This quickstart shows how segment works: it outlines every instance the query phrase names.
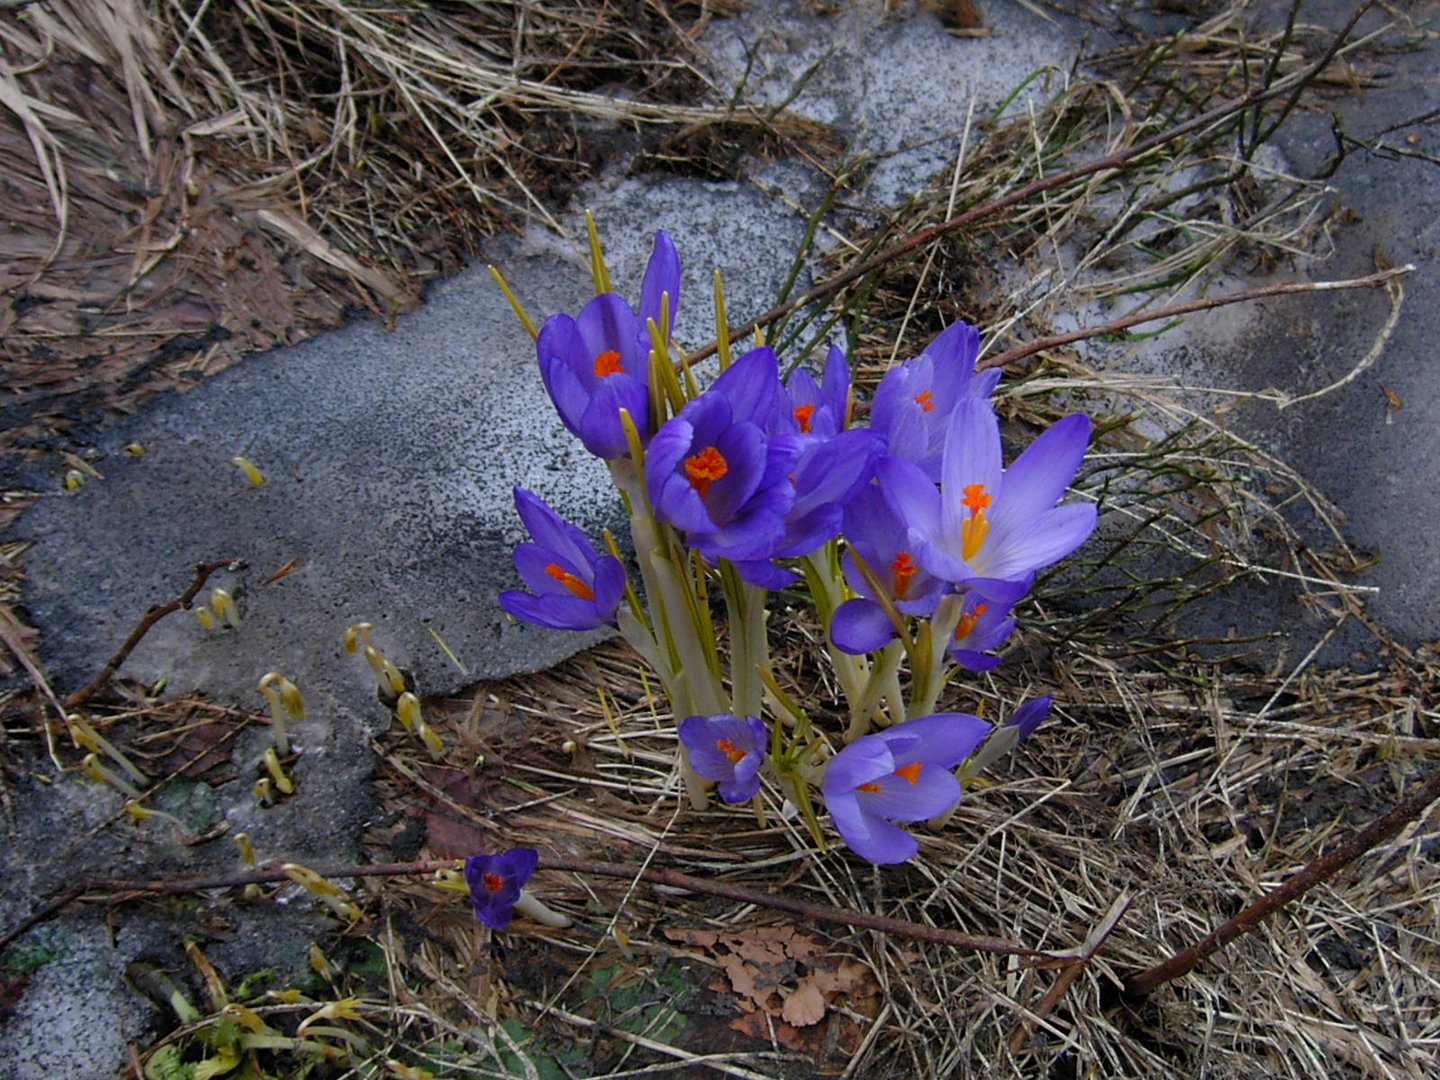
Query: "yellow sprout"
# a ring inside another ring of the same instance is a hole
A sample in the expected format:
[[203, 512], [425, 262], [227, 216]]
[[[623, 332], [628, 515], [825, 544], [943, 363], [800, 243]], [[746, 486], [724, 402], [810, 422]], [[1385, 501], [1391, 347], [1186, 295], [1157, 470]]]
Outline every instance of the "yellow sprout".
[[217, 587], [212, 590], [210, 607], [216, 618], [233, 629], [238, 629], [240, 624], [237, 605], [231, 593], [223, 588]]
[[438, 756], [443, 752], [443, 742], [436, 732], [422, 720], [416, 723], [417, 732], [426, 746], [433, 755]]
[[132, 799], [126, 802], [123, 809], [128, 816], [137, 821], [143, 821], [154, 815], [154, 813], [139, 803]]
[[65, 490], [71, 492], [76, 491], [82, 487], [86, 481], [85, 474], [79, 470], [75, 469], [71, 469], [65, 473], [63, 480], [63, 486]]
[[268, 1031], [266, 1023], [252, 1010], [238, 1002], [230, 1002], [220, 1013], [228, 1018], [236, 1021], [253, 1033], [258, 1034]]
[[361, 1016], [358, 1007], [363, 1003], [360, 997], [348, 997], [337, 1001], [328, 1003], [322, 1006], [303, 1021], [297, 1030], [297, 1036], [302, 1034], [312, 1025], [322, 1020], [360, 1020]]
[[123, 778], [101, 765], [97, 754], [91, 752], [82, 760], [82, 770], [93, 779], [112, 787], [126, 795], [131, 799], [138, 799], [142, 797], [140, 792]]
[[264, 806], [270, 806], [275, 800], [272, 783], [269, 777], [262, 777], [254, 783], [252, 790], [258, 801]]
[[343, 649], [348, 654], [355, 654], [361, 643], [368, 644], [373, 626], [367, 622], [362, 622], [351, 625], [345, 632], [343, 640]]
[[270, 746], [265, 752], [262, 762], [274, 783], [276, 789], [286, 795], [292, 794], [295, 790], [293, 781], [284, 772], [274, 746]]
[[308, 954], [309, 961], [313, 970], [323, 978], [328, 980], [336, 978], [340, 973], [340, 969], [330, 961], [319, 945], [311, 945]]
[[247, 865], [252, 866], [257, 862], [252, 840], [249, 834], [245, 832], [241, 832], [234, 835], [232, 839], [238, 850], [243, 862]]
[[412, 731], [415, 725], [424, 723], [419, 700], [413, 693], [407, 691], [400, 694], [395, 707], [396, 716], [407, 731]]
[[253, 463], [243, 456], [237, 456], [232, 459], [232, 463], [242, 471], [251, 485], [258, 487], [265, 483], [265, 477]]
[[217, 624], [214, 616], [208, 606], [202, 605], [195, 609], [194, 613], [197, 620], [204, 629], [209, 630], [214, 629]]
[[146, 448], [139, 442], [129, 442], [122, 448], [128, 456], [137, 457], [143, 456], [146, 452]]
[[257, 686], [257, 691], [266, 697], [269, 703], [275, 744], [280, 754], [289, 755], [290, 749], [286, 726], [286, 717], [297, 720], [303, 720], [305, 716], [303, 699], [297, 687], [280, 673], [273, 671], [263, 676]]

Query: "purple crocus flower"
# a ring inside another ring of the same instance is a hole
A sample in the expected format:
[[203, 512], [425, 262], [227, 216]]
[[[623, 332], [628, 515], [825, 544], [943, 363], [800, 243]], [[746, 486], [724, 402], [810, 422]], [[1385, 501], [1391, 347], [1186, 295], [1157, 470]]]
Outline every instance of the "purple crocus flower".
[[1001, 659], [988, 654], [1004, 643], [1016, 627], [1016, 620], [1012, 613], [1015, 604], [1028, 592], [1033, 581], [1033, 574], [1014, 581], [976, 579], [966, 583], [963, 589], [963, 607], [948, 647], [948, 655], [959, 666], [971, 671], [982, 672], [997, 667]]
[[691, 401], [656, 433], [647, 452], [645, 466], [648, 495], [657, 518], [683, 531], [689, 544], [708, 558], [724, 557], [735, 561], [768, 559], [785, 532], [786, 517], [795, 502], [795, 490], [788, 477], [801, 446], [796, 438], [766, 436], [765, 425], [780, 387], [776, 356], [769, 347], [759, 347], [735, 362], [702, 394]]
[[1046, 430], [1003, 472], [999, 425], [993, 410], [987, 401], [964, 400], [954, 408], [946, 438], [940, 492], [914, 464], [889, 458], [880, 461], [876, 477], [899, 514], [907, 521], [922, 564], [934, 575], [958, 583], [974, 578], [1015, 580], [1048, 566], [1076, 549], [1094, 530], [1097, 514], [1093, 503], [1055, 505], [1077, 472], [1089, 439], [1090, 419], [1081, 413], [1065, 417]]
[[464, 873], [475, 914], [486, 925], [497, 930], [505, 929], [512, 921], [515, 905], [519, 899], [523, 888], [538, 866], [539, 854], [534, 848], [514, 848], [499, 854], [478, 854], [465, 859]]
[[839, 345], [831, 345], [820, 382], [808, 371], [800, 367], [793, 371], [786, 383], [785, 393], [780, 396], [770, 427], [771, 434], [807, 436], [822, 440], [828, 440], [844, 430], [848, 411], [850, 390], [850, 371], [844, 351]]
[[768, 735], [764, 722], [753, 716], [742, 717], [726, 714], [712, 716], [690, 716], [680, 722], [677, 733], [687, 749], [691, 768], [701, 776], [718, 782], [718, 790], [725, 803], [748, 802], [760, 788], [759, 772], [765, 757]]
[[584, 630], [617, 625], [617, 608], [624, 593], [626, 577], [623, 565], [611, 555], [601, 556], [582, 531], [559, 517], [557, 513], [535, 494], [518, 487], [514, 489], [515, 506], [534, 541], [518, 545], [514, 553], [515, 565], [532, 592], [508, 590], [499, 595], [499, 604], [512, 616], [533, 624], [557, 629]]
[[1039, 726], [1048, 718], [1053, 700], [1053, 695], [1043, 695], [1028, 701], [1017, 709], [1007, 721], [1005, 726], [1017, 729], [1018, 741], [1022, 742], [1030, 737]]
[[976, 749], [992, 725], [968, 713], [941, 713], [906, 721], [885, 730], [859, 738], [836, 754], [827, 766], [820, 786], [832, 820], [847, 845], [862, 857], [881, 866], [906, 861], [919, 850], [918, 840], [892, 823], [928, 820], [952, 808], [963, 793], [952, 771]]
[[954, 323], [935, 338], [920, 355], [887, 372], [876, 391], [871, 410], [871, 427], [887, 438], [889, 455], [916, 462], [933, 481], [939, 476], [948, 422], [956, 406], [963, 400], [988, 399], [1002, 375], [998, 367], [979, 374], [974, 370], [981, 342], [976, 328], [962, 321]]
[[536, 344], [542, 379], [563, 423], [594, 455], [609, 459], [624, 457], [630, 452], [618, 411], [623, 408], [631, 415], [643, 444], [650, 432], [649, 358], [651, 345], [646, 325], [648, 319], [660, 320], [661, 294], [669, 293], [669, 324], [663, 328], [668, 336], [679, 300], [680, 270], [678, 255], [667, 233], [656, 233], [653, 252], [644, 278], [639, 314], [619, 295], [604, 293], [592, 299], [575, 318], [565, 314], [552, 315], [541, 328]]
[[927, 572], [918, 561], [904, 521], [895, 512], [878, 486], [871, 485], [857, 492], [844, 508], [843, 529], [849, 548], [841, 561], [848, 584], [860, 595], [841, 604], [834, 614], [830, 629], [831, 641], [841, 650], [858, 656], [881, 648], [896, 636], [896, 630], [869, 582], [860, 571], [852, 553], [858, 553], [879, 579], [886, 597], [905, 615], [931, 616], [946, 583]]

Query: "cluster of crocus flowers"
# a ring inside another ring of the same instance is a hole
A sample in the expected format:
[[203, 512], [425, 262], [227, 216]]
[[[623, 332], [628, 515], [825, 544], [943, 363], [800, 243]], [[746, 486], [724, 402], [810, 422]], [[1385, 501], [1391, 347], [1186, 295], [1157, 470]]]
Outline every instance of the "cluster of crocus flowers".
[[[553, 629], [617, 628], [658, 674], [677, 720], [680, 771], [693, 804], [703, 808], [712, 789], [729, 804], [753, 800], [769, 778], [822, 836], [812, 791], [821, 795], [833, 826], [852, 850], [878, 865], [905, 861], [919, 842], [897, 823], [932, 821], [953, 809], [974, 763], [1015, 747], [1050, 710], [1048, 697], [999, 728], [969, 713], [938, 711], [938, 699], [957, 672], [994, 669], [1038, 573], [1078, 548], [1095, 528], [1094, 505], [1062, 501], [1081, 464], [1091, 431], [1087, 416], [1058, 421], [1006, 467], [993, 403], [1000, 372], [977, 370], [981, 335], [962, 321], [943, 330], [919, 355], [889, 370], [875, 390], [867, 424], [858, 424], [846, 352], [832, 344], [819, 377], [798, 366], [783, 378], [780, 359], [767, 343], [733, 356], [726, 328], [718, 324], [719, 372], [704, 386], [673, 339], [682, 272], [673, 242], [658, 232], [636, 306], [613, 290], [592, 223], [591, 256], [598, 295], [575, 316], [553, 315], [537, 330], [504, 285], [535, 341], [541, 377], [563, 424], [609, 466], [628, 513], [636, 560], [629, 573], [612, 538], [603, 552], [533, 493], [516, 488], [516, 506], [533, 539], [514, 553], [526, 589], [502, 592], [500, 604], [516, 618]], [[819, 731], [808, 710], [788, 697], [770, 667], [765, 626], [770, 592], [803, 585], [823, 622], [847, 720], [840, 732]], [[720, 598], [729, 634], [719, 634], [711, 606]], [[725, 306], [717, 277], [718, 323]]]

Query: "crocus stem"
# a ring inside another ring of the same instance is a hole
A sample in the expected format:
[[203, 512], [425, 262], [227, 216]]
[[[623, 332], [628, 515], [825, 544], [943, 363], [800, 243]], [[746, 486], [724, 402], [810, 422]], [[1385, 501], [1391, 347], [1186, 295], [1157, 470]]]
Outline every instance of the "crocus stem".
[[829, 629], [835, 610], [843, 600], [836, 542], [832, 540], [827, 545], [803, 558], [804, 571], [824, 634], [833, 670], [849, 708], [851, 727], [868, 719], [859, 717], [859, 706], [864, 686], [869, 675], [869, 663], [865, 657], [848, 654], [838, 649], [830, 640]]
[[766, 632], [766, 590], [743, 581], [733, 566], [722, 559], [720, 573], [730, 627], [731, 652], [732, 714], [742, 716], [760, 716], [763, 705], [763, 683], [759, 672], [762, 667], [768, 667], [768, 642]]
[[566, 916], [551, 909], [527, 890], [522, 890], [514, 906], [516, 911], [550, 927], [563, 929], [572, 925], [572, 920]]
[[[851, 721], [844, 740], [848, 743], [868, 733], [882, 697], [893, 690], [898, 693], [898, 683], [896, 673], [903, 646], [899, 641], [892, 641], [881, 650], [869, 672], [865, 687], [851, 711]], [[902, 710], [900, 719], [904, 719]]]
[[910, 701], [910, 716], [925, 716], [934, 713], [939, 696], [952, 672], [946, 658], [946, 649], [964, 611], [964, 603], [961, 597], [951, 594], [943, 597], [928, 624], [928, 632], [919, 636], [923, 639], [917, 644], [917, 670], [913, 672]]

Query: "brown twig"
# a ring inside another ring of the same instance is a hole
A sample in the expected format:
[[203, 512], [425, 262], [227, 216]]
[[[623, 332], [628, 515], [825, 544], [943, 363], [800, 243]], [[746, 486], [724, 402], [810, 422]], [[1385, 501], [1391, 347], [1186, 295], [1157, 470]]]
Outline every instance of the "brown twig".
[[1360, 278], [1328, 282], [1292, 282], [1277, 284], [1225, 295], [1205, 298], [1132, 314], [1101, 324], [1065, 333], [1042, 337], [989, 358], [976, 366], [983, 369], [1000, 366], [1040, 352], [1098, 336], [1117, 333], [1133, 326], [1237, 303], [1299, 293], [1382, 287], [1396, 277], [1413, 271], [1415, 266], [1409, 264]]
[[[651, 866], [542, 857], [539, 868], [629, 879], [641, 879], [666, 886], [789, 912], [811, 921], [835, 923], [969, 950], [1045, 959], [1068, 958], [1074, 954], [1033, 949], [1005, 939], [969, 935], [899, 919], [820, 906]], [[0, 936], [0, 949], [37, 924], [48, 919], [86, 894], [98, 893], [116, 897], [139, 893], [174, 895], [287, 880], [287, 875], [279, 869], [261, 869], [197, 878], [136, 881], [117, 879], [95, 879], [71, 886]], [[456, 867], [456, 859], [397, 863], [312, 867], [325, 878], [426, 875]]]
[[68, 695], [64, 700], [65, 705], [72, 708], [87, 701], [107, 685], [115, 673], [154, 625], [166, 615], [188, 607], [214, 572], [225, 567], [240, 564], [234, 559], [223, 559], [197, 565], [194, 579], [185, 591], [168, 602], [151, 606], [115, 653], [91, 682]]
[[1313, 860], [1282, 886], [1249, 906], [1198, 942], [1174, 954], [1168, 959], [1126, 980], [1123, 991], [1125, 997], [1133, 1001], [1141, 999], [1160, 986], [1189, 972], [1224, 945], [1254, 930], [1267, 918], [1401, 830], [1405, 825], [1419, 817], [1431, 803], [1440, 798], [1440, 771], [1436, 771], [1407, 798], [1382, 817], [1372, 822], [1334, 850]]
[[[1294, 79], [1259, 88], [1116, 152], [1031, 182], [1004, 196], [971, 208], [958, 216], [916, 232], [871, 256], [820, 281], [802, 294], [777, 305], [745, 323], [729, 329], [729, 340], [736, 341], [810, 303], [827, 298], [848, 284], [945, 235], [1001, 213], [1034, 196], [1095, 174], [1119, 168], [1161, 147], [1266, 102], [1302, 88], [1322, 72], [1337, 55], [1353, 28], [1374, 0], [1364, 0], [1336, 34], [1323, 56]], [[713, 341], [684, 358], [684, 363], [697, 363], [718, 351], [718, 341]]]

